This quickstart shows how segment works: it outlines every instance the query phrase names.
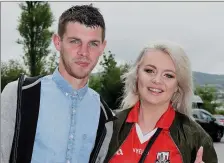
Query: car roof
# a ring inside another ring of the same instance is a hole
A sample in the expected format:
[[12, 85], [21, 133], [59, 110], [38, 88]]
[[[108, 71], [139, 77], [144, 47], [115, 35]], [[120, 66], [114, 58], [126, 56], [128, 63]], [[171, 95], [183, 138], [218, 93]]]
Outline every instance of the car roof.
[[198, 108], [196, 109], [192, 109], [193, 113], [195, 111], [200, 112], [200, 111], [208, 114], [213, 116], [211, 113], [204, 109], [200, 108], [201, 109]]

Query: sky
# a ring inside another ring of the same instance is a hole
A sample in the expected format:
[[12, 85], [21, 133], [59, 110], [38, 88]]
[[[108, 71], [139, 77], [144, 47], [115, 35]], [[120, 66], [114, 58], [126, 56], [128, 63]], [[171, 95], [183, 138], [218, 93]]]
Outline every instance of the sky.
[[[79, 4], [87, 4], [92, 3], [95, 7], [99, 8], [104, 17], [106, 25], [106, 35], [107, 45], [105, 51], [106, 53], [109, 49], [115, 56], [117, 63], [134, 62], [144, 45], [151, 41], [158, 40], [170, 40], [182, 45], [191, 61], [193, 71], [197, 71], [214, 74], [224, 74], [224, 2], [97, 2], [91, 1], [89, 2], [49, 2], [54, 16], [56, 20], [51, 29], [56, 32], [57, 28], [58, 19], [62, 12], [72, 6]], [[20, 37], [19, 33], [16, 29], [18, 24], [18, 19], [21, 12], [17, 2], [1, 2], [1, 61], [7, 61], [10, 59], [19, 59], [23, 54], [23, 47], [17, 44], [16, 40]], [[56, 51], [52, 43], [50, 47], [51, 51]], [[98, 65], [94, 71], [100, 70]]]

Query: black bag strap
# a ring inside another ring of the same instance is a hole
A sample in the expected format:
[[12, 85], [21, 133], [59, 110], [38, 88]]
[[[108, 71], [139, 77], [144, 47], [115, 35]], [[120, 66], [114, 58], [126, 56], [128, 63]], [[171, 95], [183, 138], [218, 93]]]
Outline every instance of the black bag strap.
[[148, 143], [144, 150], [144, 151], [139, 161], [139, 163], [144, 163], [145, 160], [150, 149], [158, 136], [162, 130], [162, 128], [158, 128], [157, 130], [151, 138]]

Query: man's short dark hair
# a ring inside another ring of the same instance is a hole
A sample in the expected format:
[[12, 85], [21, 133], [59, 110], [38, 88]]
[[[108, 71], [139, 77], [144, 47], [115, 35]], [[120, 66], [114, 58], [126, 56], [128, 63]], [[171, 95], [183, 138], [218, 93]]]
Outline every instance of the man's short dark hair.
[[102, 15], [97, 8], [93, 7], [91, 3], [90, 5], [73, 6], [64, 12], [62, 14], [59, 19], [58, 28], [58, 35], [62, 38], [65, 32], [67, 23], [70, 22], [77, 22], [84, 25], [88, 27], [101, 27], [102, 29], [102, 41], [104, 41], [105, 37], [105, 24], [104, 19]]

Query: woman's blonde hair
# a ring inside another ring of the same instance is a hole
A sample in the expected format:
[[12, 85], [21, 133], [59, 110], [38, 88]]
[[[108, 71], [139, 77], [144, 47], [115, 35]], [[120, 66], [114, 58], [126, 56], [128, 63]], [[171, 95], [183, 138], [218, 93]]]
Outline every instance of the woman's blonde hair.
[[181, 46], [175, 43], [167, 41], [155, 41], [157, 42], [152, 42], [150, 43], [142, 49], [136, 61], [129, 71], [122, 76], [125, 85], [124, 88], [124, 93], [122, 98], [121, 109], [125, 109], [133, 107], [139, 99], [139, 96], [137, 92], [137, 74], [138, 68], [144, 55], [145, 55], [148, 50], [158, 50], [163, 52], [169, 55], [171, 58], [175, 66], [176, 70], [176, 74], [178, 86], [178, 91], [174, 93], [174, 94], [171, 100], [173, 106], [175, 110], [188, 116], [191, 114], [192, 101], [193, 93], [193, 83], [192, 72], [190, 63], [189, 59]]

